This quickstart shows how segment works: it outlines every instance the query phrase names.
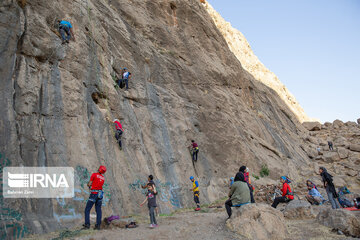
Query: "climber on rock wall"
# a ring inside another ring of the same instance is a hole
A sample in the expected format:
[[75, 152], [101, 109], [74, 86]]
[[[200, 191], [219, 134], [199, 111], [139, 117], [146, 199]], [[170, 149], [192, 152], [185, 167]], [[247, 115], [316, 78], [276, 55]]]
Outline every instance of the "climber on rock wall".
[[[58, 20], [59, 28], [60, 29], [58, 29], [62, 39], [62, 44], [67, 43], [69, 43], [69, 40], [72, 38], [75, 42], [75, 36], [73, 32], [73, 28], [70, 22], [62, 20]], [[66, 33], [66, 37], [65, 35]]]
[[193, 140], [191, 140], [191, 144], [187, 147], [189, 148], [192, 147], [192, 159], [193, 161], [197, 161], [198, 157], [199, 148], [197, 143]]
[[122, 149], [122, 143], [121, 138], [124, 131], [120, 122], [118, 119], [114, 119], [113, 122], [115, 125], [116, 130], [115, 137], [118, 142], [120, 149], [121, 151]]
[[190, 178], [191, 182], [192, 180], [193, 186], [190, 190], [191, 191], [193, 191], [194, 197], [194, 201], [195, 201], [197, 208], [196, 206], [195, 211], [199, 211], [200, 209], [200, 205], [199, 196], [200, 194], [199, 189], [199, 185], [198, 180], [197, 182], [193, 176], [191, 176]]
[[85, 224], [83, 225], [86, 229], [90, 228], [90, 212], [94, 204], [95, 204], [96, 216], [96, 223], [95, 228], [96, 230], [100, 230], [100, 226], [102, 217], [101, 205], [102, 206], [103, 193], [102, 188], [105, 181], [105, 179], [103, 175], [106, 171], [106, 167], [104, 166], [100, 166], [97, 173], [93, 173], [90, 178], [90, 180], [87, 185], [90, 189], [90, 195], [86, 205], [85, 212]]
[[129, 89], [128, 84], [129, 79], [130, 81], [132, 74], [127, 70], [129, 69], [125, 68], [123, 70], [122, 76], [122, 80], [125, 82], [126, 88], [125, 90], [128, 90]]

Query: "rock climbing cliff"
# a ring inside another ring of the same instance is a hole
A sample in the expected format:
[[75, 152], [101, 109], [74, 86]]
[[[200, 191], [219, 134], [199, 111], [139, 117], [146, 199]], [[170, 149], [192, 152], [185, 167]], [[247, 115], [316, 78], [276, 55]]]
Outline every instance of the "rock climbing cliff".
[[209, 14], [212, 18], [215, 24], [219, 30], [223, 35], [230, 49], [238, 59], [241, 63], [243, 68], [253, 75], [255, 79], [263, 83], [267, 86], [276, 91], [277, 93], [284, 102], [296, 116], [300, 122], [309, 121], [310, 119], [306, 114], [303, 109], [292, 94], [289, 91], [284, 84], [283, 85], [276, 75], [264, 66], [253, 52], [248, 42], [242, 33], [238, 30], [232, 27], [230, 23], [225, 21], [220, 14], [215, 11], [210, 4], [206, 2], [204, 5]]
[[[138, 214], [145, 210], [138, 207], [144, 196], [139, 184], [145, 184], [147, 174], [154, 174], [159, 192], [159, 207], [161, 212], [168, 212], [181, 207], [189, 207], [193, 205], [189, 176], [194, 175], [200, 182], [201, 202], [205, 203], [224, 197], [227, 192], [227, 179], [235, 174], [242, 164], [248, 165], [253, 172], [258, 172], [263, 164], [268, 164], [271, 179], [286, 173], [296, 180], [300, 167], [309, 165], [309, 157], [300, 146], [306, 130], [298, 122], [306, 117], [302, 112], [296, 110], [266, 84], [255, 79], [261, 69], [253, 71], [246, 62], [247, 55], [240, 57], [235, 54], [203, 4], [196, 0], [145, 0], [68, 0], [64, 1], [22, 0], [5, 0], [0, 2], [0, 87], [1, 91], [0, 102], [0, 157], [1, 169], [6, 166], [69, 166], [75, 169], [75, 199], [5, 199], [1, 197], [0, 226], [2, 236], [16, 238], [31, 233], [41, 233], [82, 223], [84, 205], [88, 196], [86, 184], [91, 174], [102, 164], [107, 166], [103, 214]], [[55, 24], [59, 18], [73, 23], [76, 40], [62, 46]], [[130, 82], [130, 90], [126, 92], [114, 87], [114, 75], [118, 75], [122, 67], [128, 67], [133, 76]], [[125, 132], [123, 138], [123, 151], [120, 150], [114, 138], [113, 118], [121, 119]], [[200, 146], [199, 160], [193, 165], [187, 146], [193, 138]]]

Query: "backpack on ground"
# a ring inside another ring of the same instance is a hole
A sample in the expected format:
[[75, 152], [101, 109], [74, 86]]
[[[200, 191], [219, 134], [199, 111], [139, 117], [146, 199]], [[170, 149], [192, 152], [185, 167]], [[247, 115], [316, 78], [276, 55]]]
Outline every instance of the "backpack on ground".
[[354, 205], [351, 201], [344, 197], [339, 197], [338, 200], [340, 204], [343, 208], [349, 207], [353, 207]]

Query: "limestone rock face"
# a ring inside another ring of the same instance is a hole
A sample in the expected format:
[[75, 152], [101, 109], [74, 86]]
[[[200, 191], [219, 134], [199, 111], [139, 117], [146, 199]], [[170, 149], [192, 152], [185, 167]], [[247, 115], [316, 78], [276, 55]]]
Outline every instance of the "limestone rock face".
[[317, 219], [318, 222], [328, 227], [338, 230], [340, 230], [347, 235], [349, 235], [355, 237], [360, 237], [360, 212], [356, 211], [349, 211], [340, 209], [336, 210], [335, 210], [329, 208], [325, 209], [324, 209], [318, 214]]
[[226, 221], [226, 226], [231, 230], [236, 232], [242, 236], [248, 239], [260, 240], [271, 239], [286, 239], [288, 236], [288, 232], [283, 214], [279, 210], [275, 209], [268, 205], [264, 204], [248, 204], [243, 206], [238, 209], [233, 209], [233, 213], [230, 219]]
[[239, 60], [244, 68], [255, 77], [255, 79], [263, 83], [277, 92], [281, 98], [285, 103], [294, 113], [300, 122], [309, 121], [310, 119], [305, 113], [300, 105], [295, 98], [289, 91], [281, 82], [276, 75], [264, 66], [253, 52], [248, 42], [242, 33], [236, 29], [233, 28], [230, 23], [225, 21], [212, 7], [209, 3], [205, 3], [205, 7], [209, 14], [212, 18], [215, 24], [224, 37], [230, 49], [233, 53]]
[[[204, 6], [197, 0], [183, 1], [153, 0], [135, 1], [120, 0], [56, 1], [33, 0], [29, 1], [4, 0], [0, 2], [0, 78], [0, 140], [1, 168], [7, 166], [69, 166], [75, 169], [75, 199], [0, 199], [1, 211], [10, 211], [16, 217], [8, 218], [0, 223], [0, 228], [11, 234], [17, 229], [26, 233], [41, 233], [71, 226], [82, 221], [84, 208], [88, 195], [86, 184], [91, 174], [102, 164], [107, 166], [103, 215], [108, 216], [115, 213], [121, 215], [146, 214], [146, 210], [138, 207], [144, 196], [140, 185], [146, 183], [147, 175], [154, 174], [159, 192], [158, 200], [160, 212], [169, 212], [177, 208], [193, 206], [192, 194], [188, 190], [190, 183], [188, 179], [193, 174], [200, 182], [201, 202], [206, 203], [223, 197], [227, 191], [223, 181], [234, 175], [241, 164], [247, 165], [257, 175], [264, 163], [268, 165], [272, 180], [290, 172], [293, 179], [300, 178], [297, 170], [310, 164], [307, 155], [300, 147], [303, 130], [297, 118], [305, 118], [300, 109], [294, 114], [291, 109], [299, 107], [294, 98], [286, 94], [281, 97], [267, 85], [255, 79], [252, 72], [243, 68], [242, 64], [229, 48], [227, 42]], [[56, 27], [57, 19], [64, 19], [73, 23], [76, 40], [62, 46]], [[119, 68], [127, 67], [133, 76], [130, 82], [130, 90], [126, 92], [114, 87], [114, 75], [119, 75]], [[114, 138], [115, 131], [112, 121], [115, 117], [120, 119], [125, 131], [123, 137], [123, 152], [119, 148]], [[200, 145], [199, 160], [193, 164], [187, 146], [192, 138]], [[290, 97], [294, 104], [284, 103], [284, 98]]]
[[286, 206], [284, 212], [283, 212], [285, 217], [291, 219], [306, 219], [315, 218], [316, 216], [314, 212], [310, 203], [304, 200], [291, 200]]

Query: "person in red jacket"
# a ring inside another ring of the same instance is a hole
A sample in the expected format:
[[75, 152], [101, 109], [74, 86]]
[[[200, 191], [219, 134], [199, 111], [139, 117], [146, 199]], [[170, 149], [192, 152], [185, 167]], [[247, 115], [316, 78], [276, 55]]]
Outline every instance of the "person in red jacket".
[[106, 167], [104, 166], [100, 166], [97, 173], [93, 173], [90, 178], [90, 180], [87, 184], [90, 190], [90, 195], [86, 205], [85, 212], [85, 224], [83, 225], [86, 229], [90, 228], [90, 212], [94, 204], [95, 204], [96, 216], [96, 222], [95, 229], [100, 230], [100, 227], [102, 215], [101, 206], [102, 206], [103, 194], [102, 188], [105, 181], [105, 179], [103, 175], [106, 171]]
[[114, 119], [113, 121], [115, 125], [116, 130], [115, 137], [117, 140], [120, 147], [120, 150], [122, 150], [122, 146], [121, 137], [124, 131], [120, 122], [118, 119]]
[[287, 203], [292, 200], [294, 199], [294, 197], [290, 187], [288, 183], [290, 183], [290, 182], [287, 177], [283, 176], [280, 178], [280, 182], [283, 184], [282, 191], [282, 196], [280, 197], [276, 197], [272, 205], [273, 208], [276, 208], [280, 202]]

